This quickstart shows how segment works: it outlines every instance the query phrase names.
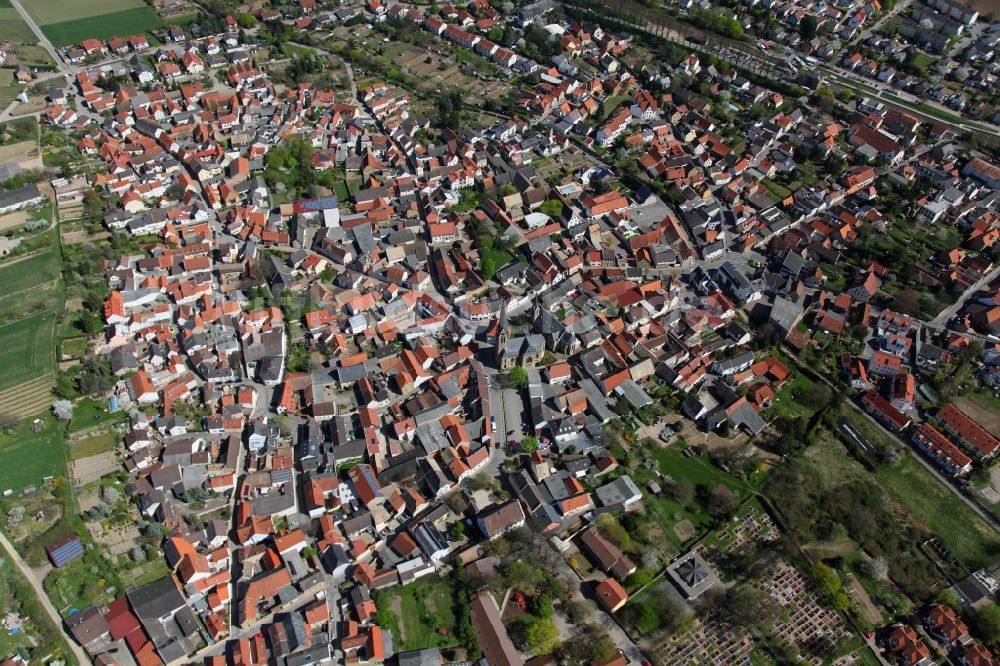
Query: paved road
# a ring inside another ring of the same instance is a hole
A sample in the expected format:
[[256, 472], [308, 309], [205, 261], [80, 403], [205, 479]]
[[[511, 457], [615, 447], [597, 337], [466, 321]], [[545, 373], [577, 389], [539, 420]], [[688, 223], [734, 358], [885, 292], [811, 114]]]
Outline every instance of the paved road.
[[[893, 107], [903, 109], [923, 118], [928, 118], [934, 123], [939, 123], [949, 127], [956, 128], [962, 132], [977, 131], [1000, 137], [1000, 128], [985, 122], [962, 119], [959, 123], [929, 113], [918, 108], [905, 99], [905, 97], [916, 97], [877, 80], [865, 78], [834, 65], [824, 64], [818, 67], [826, 74], [835, 77], [835, 84], [853, 89], [858, 96], [873, 98]], [[919, 99], [918, 102], [950, 115], [958, 116], [957, 112], [930, 99]]]
[[11, 0], [12, 6], [16, 9], [23, 19], [36, 35], [39, 41], [39, 44], [47, 50], [55, 63], [59, 65], [61, 61], [59, 54], [53, 45], [44, 34], [31, 16], [21, 5], [20, 0]]
[[0, 533], [0, 543], [7, 554], [30, 584], [41, 602], [43, 608], [55, 625], [63, 635], [64, 639], [80, 663], [85, 665], [91, 663], [89, 656], [74, 640], [67, 635], [63, 627], [62, 618], [52, 605], [42, 586], [33, 574], [32, 570], [24, 561], [4, 534]]
[[997, 266], [994, 270], [984, 276], [967, 290], [963, 294], [957, 301], [937, 315], [937, 317], [926, 323], [932, 326], [938, 328], [945, 326], [960, 309], [969, 297], [973, 296], [984, 286], [1000, 276], [1000, 266]]

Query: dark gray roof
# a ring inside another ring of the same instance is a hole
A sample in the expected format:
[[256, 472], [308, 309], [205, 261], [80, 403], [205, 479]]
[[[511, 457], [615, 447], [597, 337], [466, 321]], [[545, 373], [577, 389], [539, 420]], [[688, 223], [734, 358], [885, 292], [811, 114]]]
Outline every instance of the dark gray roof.
[[128, 592], [126, 596], [133, 611], [140, 621], [157, 621], [161, 618], [175, 613], [186, 604], [172, 577], [166, 576]]

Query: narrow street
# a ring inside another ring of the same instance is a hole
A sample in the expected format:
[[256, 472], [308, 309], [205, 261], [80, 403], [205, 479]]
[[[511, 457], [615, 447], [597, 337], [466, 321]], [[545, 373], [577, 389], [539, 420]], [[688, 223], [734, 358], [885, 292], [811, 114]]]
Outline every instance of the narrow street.
[[951, 319], [961, 308], [969, 298], [975, 295], [978, 291], [998, 277], [1000, 277], [1000, 264], [990, 272], [984, 276], [967, 290], [950, 306], [941, 312], [932, 320], [926, 323], [935, 328], [940, 328], [946, 326]]

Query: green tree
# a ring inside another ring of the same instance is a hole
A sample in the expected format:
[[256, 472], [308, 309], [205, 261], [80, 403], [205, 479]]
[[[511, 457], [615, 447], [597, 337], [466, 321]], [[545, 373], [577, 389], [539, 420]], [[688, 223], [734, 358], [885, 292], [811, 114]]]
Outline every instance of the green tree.
[[643, 568], [639, 568], [626, 579], [627, 586], [632, 589], [638, 589], [647, 585], [653, 580], [653, 574], [650, 570]]
[[549, 199], [543, 202], [539, 208], [539, 212], [540, 212], [549, 216], [557, 219], [561, 217], [563, 210], [563, 206], [562, 202], [556, 199]]
[[799, 32], [803, 39], [810, 40], [815, 37], [818, 25], [817, 19], [813, 16], [807, 13], [801, 20], [799, 24]]
[[657, 630], [661, 627], [662, 623], [660, 616], [649, 602], [639, 603], [635, 608], [633, 624], [638, 632], [642, 635], [648, 635]]
[[551, 618], [554, 613], [554, 607], [552, 598], [547, 594], [541, 594], [535, 596], [532, 600], [531, 606], [533, 614], [534, 614], [542, 618]]
[[1000, 607], [996, 604], [988, 604], [976, 612], [972, 617], [972, 626], [980, 640], [989, 648], [994, 651], [1000, 649]]
[[483, 280], [489, 280], [496, 274], [496, 261], [491, 257], [483, 257], [480, 261], [480, 272]]
[[597, 518], [596, 525], [599, 532], [603, 537], [607, 539], [621, 550], [630, 550], [632, 546], [632, 540], [629, 534], [612, 514], [604, 513]]
[[532, 653], [536, 655], [544, 655], [552, 653], [558, 646], [559, 642], [558, 630], [552, 620], [548, 618], [540, 618], [529, 625], [525, 632], [525, 639], [527, 646]]
[[850, 607], [851, 603], [848, 595], [843, 589], [842, 582], [838, 575], [829, 567], [821, 563], [816, 563], [811, 569], [812, 576], [821, 594], [834, 609], [843, 611]]
[[536, 437], [532, 436], [527, 436], [522, 439], [519, 445], [519, 450], [524, 454], [529, 455], [538, 449], [538, 441]]
[[516, 388], [521, 388], [527, 383], [527, 371], [521, 366], [514, 366], [510, 371], [508, 377], [510, 385]]

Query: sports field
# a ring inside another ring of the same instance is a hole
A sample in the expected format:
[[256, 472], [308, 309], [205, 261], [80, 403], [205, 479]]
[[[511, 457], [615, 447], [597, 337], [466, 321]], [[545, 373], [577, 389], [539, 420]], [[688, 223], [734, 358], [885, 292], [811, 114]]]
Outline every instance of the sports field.
[[96, 15], [81, 19], [43, 25], [41, 29], [57, 48], [76, 44], [87, 38], [94, 38], [104, 40], [116, 36], [128, 36], [145, 32], [162, 24], [159, 17], [153, 9], [147, 6], [108, 14]]
[[24, 21], [8, 0], [0, 0], [0, 43], [7, 40], [24, 43], [36, 43], [37, 39], [32, 31]]

